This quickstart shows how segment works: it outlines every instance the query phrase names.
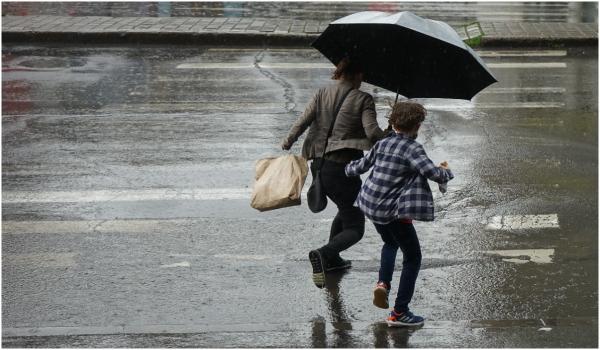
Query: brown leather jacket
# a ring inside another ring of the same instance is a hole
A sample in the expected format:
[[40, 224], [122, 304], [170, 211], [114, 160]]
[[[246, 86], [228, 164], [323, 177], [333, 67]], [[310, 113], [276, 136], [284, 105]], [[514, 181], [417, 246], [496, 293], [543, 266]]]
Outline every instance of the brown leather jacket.
[[[387, 135], [379, 126], [377, 121], [374, 101], [371, 95], [360, 90], [355, 89], [349, 93], [344, 102], [337, 117], [333, 131], [327, 146], [327, 153], [343, 149], [369, 150], [375, 142]], [[353, 88], [351, 83], [341, 80], [324, 88], [319, 89], [306, 108], [302, 116], [295, 122], [283, 143], [290, 146], [310, 127], [309, 131], [302, 148], [302, 155], [306, 160], [321, 157], [327, 134], [334, 116], [335, 109], [346, 91]]]

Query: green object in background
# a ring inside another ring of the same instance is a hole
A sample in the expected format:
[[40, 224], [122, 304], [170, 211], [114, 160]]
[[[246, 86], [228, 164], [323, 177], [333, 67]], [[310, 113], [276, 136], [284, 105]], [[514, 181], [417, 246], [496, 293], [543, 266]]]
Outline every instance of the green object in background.
[[464, 32], [463, 40], [468, 46], [475, 47], [481, 44], [482, 37], [486, 34], [483, 31], [479, 22], [473, 22], [463, 26], [462, 28]]

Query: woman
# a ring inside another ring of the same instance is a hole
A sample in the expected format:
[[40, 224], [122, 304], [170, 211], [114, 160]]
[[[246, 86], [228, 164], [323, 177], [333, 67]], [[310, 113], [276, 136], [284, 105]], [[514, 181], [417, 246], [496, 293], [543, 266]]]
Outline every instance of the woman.
[[[326, 194], [339, 208], [331, 226], [329, 242], [320, 248], [310, 251], [309, 256], [313, 270], [313, 281], [317, 287], [323, 288], [325, 280], [325, 273], [330, 271], [350, 268], [351, 262], [341, 258], [339, 253], [355, 244], [364, 236], [365, 216], [354, 204], [362, 183], [359, 177], [346, 178], [344, 169], [349, 162], [362, 158], [364, 150], [369, 150], [375, 142], [384, 137], [388, 133], [379, 127], [376, 118], [375, 104], [372, 96], [359, 90], [363, 79], [363, 72], [360, 66], [346, 57], [338, 64], [332, 78], [338, 82], [318, 90], [303, 114], [294, 124], [282, 144], [283, 150], [289, 150], [295, 141], [310, 127], [302, 148], [302, 156], [311, 161], [311, 172], [314, 176], [318, 164], [322, 161], [321, 178]], [[320, 159], [336, 108], [342, 100], [346, 96], [337, 115], [334, 128], [328, 142], [324, 159]]]

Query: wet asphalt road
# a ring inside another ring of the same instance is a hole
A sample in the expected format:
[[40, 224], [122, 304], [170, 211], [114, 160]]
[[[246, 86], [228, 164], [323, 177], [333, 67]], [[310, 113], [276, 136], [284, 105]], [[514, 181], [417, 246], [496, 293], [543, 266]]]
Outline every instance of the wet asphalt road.
[[[318, 87], [329, 82], [330, 68], [318, 52], [307, 49], [140, 47], [49, 47], [3, 46], [2, 107], [2, 295], [3, 347], [333, 347], [597, 347], [598, 224], [597, 53], [594, 49], [480, 51], [499, 81], [470, 102], [446, 100], [422, 100], [430, 111], [419, 139], [435, 162], [448, 161], [456, 176], [445, 196], [435, 192], [437, 221], [417, 224], [424, 259], [411, 308], [428, 319], [421, 330], [390, 329], [382, 322], [387, 312], [371, 305], [371, 291], [377, 277], [381, 241], [368, 221], [364, 240], [342, 255], [353, 260], [353, 267], [347, 274], [330, 276], [326, 290], [313, 287], [306, 253], [325, 242], [334, 209], [311, 215], [305, 205], [260, 214], [248, 205], [256, 159], [283, 154], [277, 145]], [[380, 124], [384, 127], [390, 93], [366, 84], [362, 88], [376, 97]]]

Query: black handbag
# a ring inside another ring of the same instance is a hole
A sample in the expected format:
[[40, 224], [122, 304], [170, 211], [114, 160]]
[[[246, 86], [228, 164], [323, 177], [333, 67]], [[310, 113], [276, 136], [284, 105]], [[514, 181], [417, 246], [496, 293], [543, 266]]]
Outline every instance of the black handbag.
[[307, 200], [309, 209], [314, 213], [322, 212], [327, 206], [327, 200], [326, 193], [321, 180], [321, 169], [324, 162], [324, 158], [328, 142], [328, 138], [331, 136], [337, 116], [338, 115], [342, 105], [348, 95], [353, 89], [349, 89], [344, 95], [335, 111], [334, 117], [330, 126], [321, 157], [317, 164], [312, 183], [307, 193]]

